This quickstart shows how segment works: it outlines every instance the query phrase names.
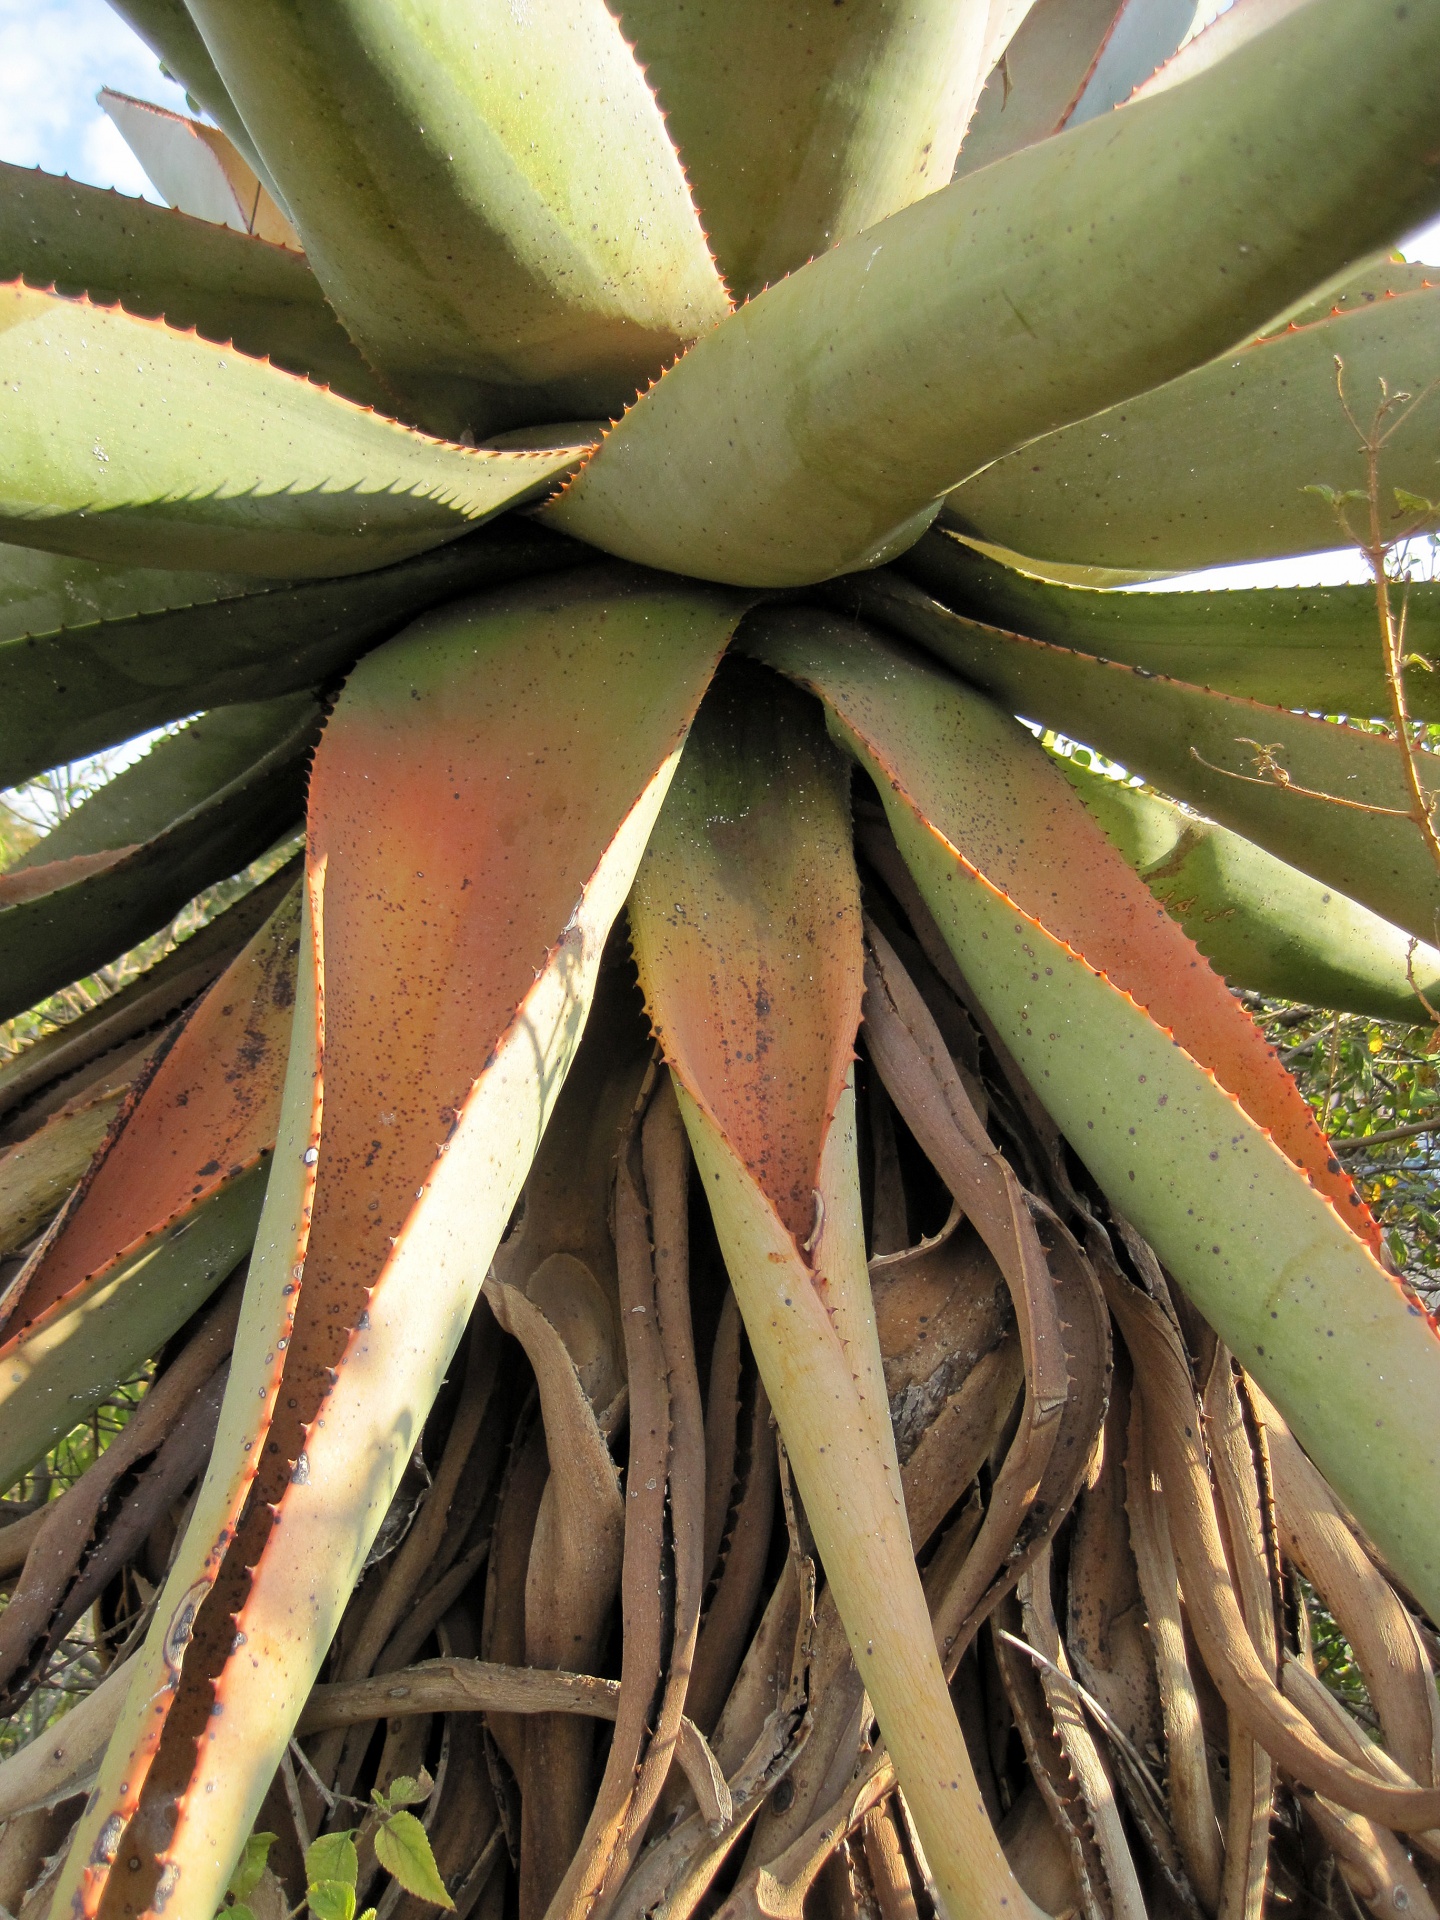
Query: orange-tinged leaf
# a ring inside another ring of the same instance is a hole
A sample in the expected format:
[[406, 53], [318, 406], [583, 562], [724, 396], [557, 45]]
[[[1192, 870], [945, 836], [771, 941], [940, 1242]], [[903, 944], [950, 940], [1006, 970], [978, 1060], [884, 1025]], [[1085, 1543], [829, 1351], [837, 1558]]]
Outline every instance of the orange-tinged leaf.
[[849, 1640], [949, 1912], [992, 1911], [1025, 1906], [989, 1826], [945, 1685], [908, 1528], [868, 1280], [859, 1198], [851, 1060], [863, 989], [858, 882], [850, 849], [844, 771], [809, 703], [751, 668], [736, 665], [707, 702], [637, 879], [630, 920], [645, 996], [661, 1036], [731, 1281]]
[[939, 667], [870, 629], [831, 616], [796, 610], [757, 615], [745, 628], [747, 647], [821, 694], [843, 727], [854, 732], [909, 794], [915, 807], [999, 890], [1132, 997], [1230, 1092], [1376, 1247], [1379, 1234], [1290, 1075], [1219, 976], [1106, 838], [1069, 785], [1022, 726]]
[[[777, 746], [774, 683], [731, 667], [706, 708], [676, 799], [639, 875], [639, 895], [649, 909], [633, 923], [636, 949], [648, 989], [663, 997], [667, 1042], [794, 1239], [805, 1242], [815, 1226], [815, 1194], [823, 1142], [848, 1074], [864, 986], [854, 874], [843, 861], [837, 767], [802, 706], [791, 698]], [[693, 895], [708, 898], [703, 918], [666, 904], [681, 883], [673, 865], [682, 856]], [[773, 760], [783, 788], [758, 803], [751, 763]], [[774, 827], [782, 811], [791, 830], [782, 839]]]
[[[292, 1059], [270, 1199], [258, 1242], [213, 1458], [59, 1892], [82, 1913], [157, 1910], [173, 1896], [184, 1915], [212, 1913], [470, 1312], [585, 1023], [599, 959], [701, 695], [742, 606], [736, 598], [604, 570], [451, 605], [368, 657], [351, 679], [319, 748], [311, 788], [308, 916]], [[142, 1866], [110, 1882], [118, 1853]]]
[[0, 1348], [0, 1479], [26, 1465], [185, 1320], [244, 1252], [258, 1212], [267, 1159], [275, 1140], [292, 1018], [299, 915], [298, 889], [292, 892], [196, 1007], [146, 1078], [133, 1091], [76, 1192], [14, 1285]]

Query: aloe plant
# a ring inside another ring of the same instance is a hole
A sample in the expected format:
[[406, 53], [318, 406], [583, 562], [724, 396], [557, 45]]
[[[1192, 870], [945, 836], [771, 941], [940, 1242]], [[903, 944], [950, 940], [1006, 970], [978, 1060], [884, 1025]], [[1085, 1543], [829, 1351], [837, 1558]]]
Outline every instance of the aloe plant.
[[[9, 784], [164, 727], [164, 737], [0, 874], [0, 1013], [40, 1033], [0, 1068], [0, 1462], [12, 1516], [1, 1532], [0, 1694], [12, 1712], [53, 1683], [89, 1616], [100, 1684], [0, 1769], [0, 1895], [25, 1917], [426, 1909], [540, 1920], [726, 1913], [1245, 1915], [1337, 1874], [1376, 1914], [1433, 1913], [1440, 1837], [1440, 1718], [1429, 1651], [1440, 1612], [1440, 1343], [1428, 1314], [1239, 990], [1424, 1024], [1440, 992], [1440, 887], [1413, 800], [1428, 757], [1333, 716], [1390, 709], [1372, 595], [1112, 592], [1169, 572], [1332, 545], [1324, 492], [1364, 478], [1334, 387], [1434, 380], [1440, 290], [1383, 250], [1440, 208], [1440, 7], [1336, 0], [1240, 0], [1210, 29], [1188, 0], [854, 0], [835, 6], [525, 0], [115, 0], [217, 124], [162, 129], [170, 209], [0, 168], [0, 777]], [[304, 827], [304, 854], [67, 1025], [34, 1013]], [[1365, 1671], [1379, 1743], [1318, 1682], [1308, 1619], [1320, 1604]], [[1384, 456], [1411, 525], [1433, 490], [1435, 423], [1417, 406]], [[137, 1378], [149, 1383], [117, 1439], [61, 1489], [56, 1447]], [[1408, 596], [1410, 712], [1433, 719], [1423, 657], [1440, 585]], [[1055, 752], [1060, 734], [1124, 765], [1129, 785]]]

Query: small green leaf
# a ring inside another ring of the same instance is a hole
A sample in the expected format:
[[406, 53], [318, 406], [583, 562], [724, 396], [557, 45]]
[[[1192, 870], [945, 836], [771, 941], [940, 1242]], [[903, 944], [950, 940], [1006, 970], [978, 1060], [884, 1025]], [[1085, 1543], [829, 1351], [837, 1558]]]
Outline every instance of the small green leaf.
[[245, 1900], [258, 1884], [268, 1862], [269, 1851], [276, 1838], [273, 1833], [256, 1831], [249, 1836], [228, 1884], [228, 1892], [238, 1901]]
[[1394, 487], [1393, 493], [1397, 506], [1402, 512], [1430, 517], [1435, 515], [1440, 509], [1435, 502], [1422, 495], [1401, 487]]
[[221, 1915], [227, 1916], [227, 1920], [255, 1920], [253, 1910], [246, 1904], [237, 1901], [227, 1908], [223, 1906], [217, 1910], [216, 1920], [220, 1920]]
[[315, 1920], [354, 1920], [356, 1898], [355, 1885], [344, 1881], [327, 1879], [314, 1882], [307, 1888], [307, 1902]]
[[306, 1876], [312, 1891], [317, 1883], [332, 1882], [347, 1882], [353, 1888], [358, 1876], [358, 1857], [351, 1830], [324, 1835], [312, 1843], [305, 1855]]
[[374, 1842], [377, 1861], [410, 1894], [453, 1911], [454, 1904], [440, 1877], [429, 1838], [419, 1820], [412, 1814], [403, 1811], [392, 1814], [376, 1833]]
[[434, 1791], [434, 1781], [426, 1769], [422, 1768], [419, 1776], [397, 1776], [388, 1789], [372, 1789], [372, 1798], [376, 1806], [387, 1812], [408, 1806], [425, 1803]]

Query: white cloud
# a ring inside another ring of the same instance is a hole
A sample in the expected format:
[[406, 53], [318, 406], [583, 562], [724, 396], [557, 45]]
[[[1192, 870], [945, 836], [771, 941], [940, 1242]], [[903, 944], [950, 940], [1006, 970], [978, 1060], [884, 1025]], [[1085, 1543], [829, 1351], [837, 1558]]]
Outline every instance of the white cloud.
[[96, 91], [104, 84], [185, 112], [183, 92], [161, 74], [155, 56], [103, 0], [0, 0], [0, 159], [24, 166], [37, 166], [95, 184], [158, 197], [95, 102]]

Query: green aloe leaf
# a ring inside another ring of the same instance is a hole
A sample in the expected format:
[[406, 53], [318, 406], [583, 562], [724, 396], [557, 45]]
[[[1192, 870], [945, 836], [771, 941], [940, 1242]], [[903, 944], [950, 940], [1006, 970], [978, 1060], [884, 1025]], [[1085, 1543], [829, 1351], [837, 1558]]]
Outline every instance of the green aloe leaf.
[[0, 642], [53, 632], [61, 628], [190, 606], [256, 591], [259, 583], [244, 575], [98, 563], [28, 547], [0, 543]]
[[299, 237], [245, 156], [220, 128], [104, 86], [96, 99], [168, 207], [300, 253]]
[[534, 495], [577, 461], [575, 447], [528, 453], [478, 450], [438, 443], [236, 351], [118, 311], [17, 286], [0, 289], [0, 429], [8, 452], [0, 485], [0, 538], [105, 562], [225, 570], [275, 577], [336, 575], [389, 564], [454, 537], [472, 524]]
[[664, 124], [635, 57], [600, 0], [533, 0], [523, 10], [492, 0], [457, 11], [440, 0], [327, 0], [299, 11], [286, 0], [195, 0], [189, 9], [262, 152], [271, 164], [319, 279], [356, 342], [428, 425], [454, 436], [467, 426], [480, 435], [529, 421], [617, 413], [686, 341], [722, 316], [728, 305]]
[[1118, 12], [1067, 124], [1073, 126], [1109, 113], [1111, 109], [1125, 104], [1169, 59], [1206, 9], [1205, 0], [1126, 0]]
[[[952, 614], [903, 581], [879, 578], [859, 584], [854, 599], [866, 615], [918, 641], [1007, 708], [1092, 746], [1161, 789], [1425, 941], [1435, 942], [1440, 882], [1418, 830], [1409, 818], [1362, 808], [1405, 809], [1406, 797], [1397, 748], [1386, 739], [1084, 654], [1007, 634]], [[1255, 763], [1261, 749], [1271, 748], [1292, 785], [1259, 776]]]
[[[465, 1326], [585, 1025], [605, 941], [626, 894], [700, 697], [743, 607], [734, 596], [594, 570], [448, 607], [371, 654], [352, 674], [316, 753], [309, 808], [309, 888], [292, 1043], [278, 1143], [210, 1468], [173, 1565], [58, 1897], [99, 1898], [113, 1862], [139, 1848], [146, 1901], [182, 1885], [187, 1912], [213, 1912]], [[197, 1750], [192, 1729], [197, 1708], [208, 1734]]]
[[[1367, 717], [1389, 715], [1390, 695], [1384, 672], [1374, 589], [1370, 585], [1159, 592], [1102, 592], [1039, 581], [991, 559], [944, 532], [931, 532], [897, 563], [897, 570], [952, 610], [984, 624], [1269, 705]], [[1408, 589], [1407, 652], [1440, 660], [1440, 583], [1417, 582]], [[1440, 721], [1440, 674], [1407, 673], [1407, 698], [1416, 718]]]
[[61, 1301], [3, 1347], [7, 1368], [0, 1394], [0, 1485], [9, 1488], [124, 1379], [131, 1377], [203, 1304], [252, 1247], [266, 1192], [269, 1163], [264, 1158], [197, 1202], [177, 1220], [68, 1299]]
[[[1213, 18], [1151, 77], [1138, 84], [1138, 98], [1150, 97], [1194, 77], [1232, 54], [1258, 34], [1270, 29], [1309, 0], [1246, 0]], [[1211, 4], [1190, 9], [1194, 18], [1214, 10]]]
[[1003, 49], [1012, 21], [1026, 11], [1025, 0], [998, 7], [929, 0], [897, 9], [889, 0], [862, 0], [798, 14], [765, 0], [709, 0], [709, 4], [677, 6], [670, 0], [623, 0], [618, 17], [657, 98], [691, 185], [717, 265], [736, 298], [749, 298], [829, 247], [946, 184], [981, 82]]
[[[1425, 287], [1335, 314], [1255, 342], [1164, 386], [1008, 456], [958, 490], [947, 503], [947, 522], [969, 536], [1046, 561], [1083, 562], [1111, 567], [1186, 570], [1350, 545], [1326, 499], [1306, 489], [1316, 484], [1345, 492], [1365, 485], [1364, 449], [1337, 395], [1336, 357], [1343, 359], [1345, 395], [1359, 423], [1367, 427], [1382, 397], [1381, 384], [1418, 395], [1440, 376], [1440, 287]], [[1394, 510], [1393, 487], [1434, 494], [1440, 441], [1440, 394], [1416, 407], [1386, 443], [1380, 467], [1387, 523], [1399, 536], [1413, 525], [1413, 516]], [[1358, 531], [1366, 531], [1365, 507], [1352, 501], [1349, 512]]]
[[160, 927], [202, 888], [245, 867], [302, 817], [309, 756], [318, 731], [320, 712], [315, 699], [303, 694], [216, 712], [162, 741], [83, 804], [0, 877], [0, 1005], [6, 1017], [121, 954]]
[[273, 195], [276, 190], [183, 0], [110, 0], [110, 4], [132, 27], [184, 89], [232, 139]]
[[190, 1015], [125, 1107], [76, 1193], [17, 1278], [5, 1301], [5, 1341], [0, 1347], [0, 1480], [7, 1486], [119, 1381], [127, 1377], [187, 1320], [251, 1247], [266, 1189], [294, 1005], [299, 898], [294, 888]]
[[394, 404], [341, 329], [303, 255], [187, 215], [45, 173], [0, 163], [0, 280], [23, 276], [30, 285], [120, 304], [140, 317], [165, 319], [175, 329], [197, 328], [204, 336], [323, 382], [350, 399], [391, 410]]
[[966, 851], [966, 832], [933, 803], [950, 789], [963, 812], [978, 813], [963, 791], [963, 771], [946, 762], [948, 702], [874, 673], [870, 700], [835, 713], [831, 728], [873, 779], [901, 852], [970, 987], [1048, 1110], [1116, 1208], [1133, 1221], [1215, 1330], [1280, 1407], [1341, 1498], [1425, 1607], [1440, 1603], [1440, 1542], [1429, 1519], [1440, 1496], [1440, 1339], [1428, 1317], [1257, 1121], [1150, 1013], [1016, 902]]
[[1124, 10], [1124, 0], [1037, 0], [1005, 50], [1004, 64], [989, 75], [956, 162], [956, 177], [970, 174], [1063, 129], [1069, 122], [1119, 14]]
[[638, 874], [630, 930], [648, 1006], [663, 1043], [729, 1275], [844, 1626], [949, 1913], [1024, 1908], [983, 1807], [947, 1690], [909, 1536], [866, 1265], [857, 1168], [852, 1060], [863, 987], [860, 911], [843, 769], [811, 704], [749, 667], [729, 672], [704, 707]]
[[1440, 198], [1429, 76], [1440, 53], [1440, 17], [1426, 7], [1376, 12], [1344, 0], [1318, 0], [1194, 83], [1021, 152], [935, 193], [811, 262], [706, 335], [637, 402], [549, 512], [554, 524], [626, 557], [704, 577], [763, 585], [800, 585], [874, 563], [916, 538], [944, 494], [1012, 448], [1184, 373], [1247, 335], [1318, 282], [1428, 213]]
[[1203, 9], [1193, 0], [1039, 0], [1008, 45], [1004, 63], [990, 75], [958, 159], [957, 174], [971, 173], [1033, 143], [1121, 106], [1171, 58]]
[[[519, 520], [507, 520], [390, 568], [354, 577], [258, 591], [198, 592], [189, 604], [179, 597], [188, 576], [161, 576], [179, 602], [165, 609], [96, 616], [83, 602], [74, 623], [53, 620], [57, 592], [38, 595], [41, 621], [0, 640], [0, 788], [46, 768], [88, 755], [211, 705], [246, 701], [322, 684], [430, 605], [532, 573], [561, 570], [582, 560], [584, 551]], [[106, 580], [102, 587], [122, 600], [131, 582]], [[88, 564], [43, 556], [55, 568], [88, 569]], [[143, 602], [148, 593], [136, 580], [131, 597]], [[0, 548], [0, 572], [6, 557], [26, 550]], [[79, 601], [89, 584], [82, 579], [73, 597]], [[17, 604], [11, 617], [17, 626], [25, 607]]]
[[1192, 1055], [1348, 1217], [1365, 1221], [1353, 1184], [1337, 1165], [1309, 1107], [1253, 1022], [1092, 820], [1048, 755], [1021, 725], [937, 665], [868, 629], [805, 609], [757, 612], [741, 634], [745, 647], [820, 694], [847, 735], [884, 738], [888, 755], [905, 766], [909, 799], [1015, 904], [1137, 1002]]
[[107, 998], [69, 1022], [33, 1040], [0, 1069], [0, 1114], [9, 1114], [33, 1095], [123, 1044], [157, 1028], [195, 1000], [240, 952], [296, 883], [298, 860], [291, 860], [259, 886], [238, 899]]
[[1427, 1023], [1429, 1016], [1415, 987], [1434, 1005], [1440, 998], [1440, 953], [1341, 894], [1280, 861], [1241, 836], [1202, 819], [1158, 795], [1106, 778], [1064, 757], [1058, 761], [1096, 821], [1209, 960], [1233, 985], [1314, 1005], [1360, 1013], [1376, 1019]]

